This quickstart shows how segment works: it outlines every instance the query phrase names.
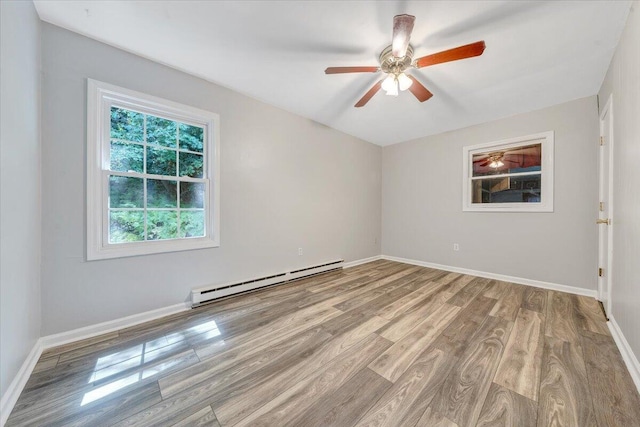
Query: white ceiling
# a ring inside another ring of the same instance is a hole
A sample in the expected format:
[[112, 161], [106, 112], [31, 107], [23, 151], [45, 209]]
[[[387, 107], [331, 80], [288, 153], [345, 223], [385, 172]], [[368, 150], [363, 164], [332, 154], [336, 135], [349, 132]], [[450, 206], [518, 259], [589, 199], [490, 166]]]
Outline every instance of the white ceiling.
[[[38, 12], [43, 20], [187, 72], [379, 145], [387, 145], [541, 108], [597, 93], [623, 28], [631, 1], [277, 1], [34, 1]], [[391, 41], [393, 15], [402, 13], [416, 15], [416, 21], [411, 40], [415, 58], [484, 39], [487, 47], [482, 56], [411, 71], [435, 96], [421, 104], [407, 91], [393, 98], [380, 91], [364, 108], [353, 108], [356, 101], [381, 77], [377, 74], [324, 75], [326, 66], [377, 65], [377, 56]]]

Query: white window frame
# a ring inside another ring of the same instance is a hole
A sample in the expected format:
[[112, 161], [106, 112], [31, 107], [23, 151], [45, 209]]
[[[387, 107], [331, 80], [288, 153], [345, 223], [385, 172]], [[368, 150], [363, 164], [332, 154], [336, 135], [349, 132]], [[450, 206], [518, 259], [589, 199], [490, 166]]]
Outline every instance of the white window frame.
[[[463, 147], [463, 197], [462, 201], [463, 211], [482, 212], [553, 212], [554, 167], [553, 163], [554, 151], [554, 131], [540, 133], [481, 144]], [[519, 176], [536, 174], [537, 172], [510, 173], [498, 175], [491, 175], [473, 178], [473, 155], [495, 152], [517, 147], [530, 145], [541, 142], [542, 151], [541, 156], [541, 201], [534, 203], [473, 203], [472, 199], [473, 195], [472, 186], [473, 180], [478, 179], [496, 178], [512, 176]]]
[[[219, 115], [203, 110], [91, 79], [87, 79], [87, 260], [96, 260], [179, 251], [209, 248], [220, 246], [220, 148]], [[205, 204], [205, 236], [165, 240], [109, 244], [108, 239], [109, 218], [108, 213], [108, 185], [110, 138], [110, 114], [112, 105], [128, 108], [145, 113], [204, 127], [204, 177], [206, 181]]]

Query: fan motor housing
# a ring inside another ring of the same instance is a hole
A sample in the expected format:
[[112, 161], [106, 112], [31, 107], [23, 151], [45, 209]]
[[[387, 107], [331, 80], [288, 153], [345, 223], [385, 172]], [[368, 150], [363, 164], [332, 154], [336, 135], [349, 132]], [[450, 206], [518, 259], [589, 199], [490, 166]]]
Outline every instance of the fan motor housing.
[[409, 45], [406, 52], [405, 56], [398, 58], [393, 56], [392, 50], [392, 46], [390, 45], [382, 51], [379, 57], [380, 64], [380, 68], [383, 72], [388, 73], [398, 74], [404, 71], [412, 66], [413, 48]]

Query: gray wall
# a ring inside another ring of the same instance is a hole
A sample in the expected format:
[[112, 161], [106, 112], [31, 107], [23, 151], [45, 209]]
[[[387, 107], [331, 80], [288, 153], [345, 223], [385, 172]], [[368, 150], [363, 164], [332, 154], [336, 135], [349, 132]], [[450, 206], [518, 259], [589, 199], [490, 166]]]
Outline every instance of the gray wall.
[[[484, 124], [386, 147], [383, 151], [383, 254], [393, 256], [595, 290], [596, 286], [597, 236], [594, 221], [597, 214], [597, 152], [598, 124], [596, 100], [595, 96]], [[462, 148], [466, 146], [542, 132], [555, 131], [554, 213], [495, 213], [462, 211]], [[460, 251], [453, 252], [453, 243], [460, 244]]]
[[626, 26], [599, 94], [601, 108], [605, 105], [610, 94], [613, 94], [614, 156], [613, 229], [613, 265], [611, 278], [612, 306], [611, 314], [620, 327], [624, 335], [635, 354], [636, 358], [640, 358], [640, 272], [640, 78], [640, 2], [634, 2]]
[[[42, 262], [43, 336], [179, 303], [186, 300], [191, 288], [260, 275], [338, 258], [350, 261], [380, 254], [381, 204], [381, 148], [244, 96], [219, 86], [48, 24], [43, 24], [43, 165], [43, 257]], [[88, 77], [197, 107], [221, 114], [221, 248], [85, 262], [85, 153], [86, 81]], [[299, 246], [303, 248], [304, 256], [297, 255]]]
[[41, 241], [40, 196], [40, 22], [32, 2], [11, 2], [1, 1], [0, 7], [0, 237], [0, 395], [4, 395], [8, 387], [40, 335], [40, 247]]

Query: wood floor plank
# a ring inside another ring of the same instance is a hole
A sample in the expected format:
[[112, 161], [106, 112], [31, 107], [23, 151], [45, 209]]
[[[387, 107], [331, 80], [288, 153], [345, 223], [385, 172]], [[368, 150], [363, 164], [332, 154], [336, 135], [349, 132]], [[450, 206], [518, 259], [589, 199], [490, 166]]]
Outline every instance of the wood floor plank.
[[380, 335], [394, 342], [398, 341], [411, 332], [423, 319], [427, 317], [445, 303], [451, 297], [451, 293], [437, 291], [421, 301], [421, 303], [410, 310], [403, 315], [396, 318], [380, 330]]
[[547, 290], [544, 289], [527, 286], [524, 292], [523, 299], [521, 307], [532, 311], [536, 311], [540, 313], [546, 313], [547, 295]]
[[496, 299], [500, 299], [506, 292], [510, 287], [510, 283], [502, 281], [496, 280], [491, 280], [487, 285], [482, 295], [486, 297]]
[[436, 412], [433, 408], [429, 407], [415, 425], [415, 427], [459, 427], [457, 423], [455, 423], [441, 414], [441, 413]]
[[541, 363], [542, 367], [541, 380], [538, 403], [538, 413], [537, 426], [544, 427], [552, 425], [560, 427], [577, 426], [583, 426], [588, 427], [597, 425], [594, 415], [584, 361], [581, 346], [556, 338], [544, 336], [544, 351]]
[[376, 281], [377, 276], [370, 274], [365, 274], [361, 275], [345, 275], [336, 277], [331, 280], [321, 281], [304, 286], [310, 293], [319, 297], [325, 295], [334, 295], [338, 293], [348, 291]]
[[493, 383], [490, 388], [476, 427], [510, 427], [514, 426], [523, 427], [535, 427], [537, 422], [537, 403], [497, 384]]
[[119, 425], [154, 426], [166, 417], [182, 412], [191, 405], [204, 403], [211, 404], [218, 416], [217, 407], [232, 399], [249, 391], [256, 394], [251, 402], [244, 401], [248, 405], [254, 405], [254, 410], [267, 402], [270, 396], [279, 394], [316, 372], [330, 361], [355, 345], [363, 345], [375, 338], [371, 331], [379, 327], [378, 320], [374, 318], [347, 332], [331, 339], [319, 339], [300, 349], [290, 352], [290, 357], [281, 357], [251, 375], [236, 377], [237, 369], [232, 367], [218, 375], [169, 397], [140, 414], [130, 418]]
[[477, 422], [504, 349], [513, 323], [497, 317], [486, 316], [485, 320], [469, 343], [439, 392], [430, 404], [434, 413], [440, 414], [461, 426], [474, 426]]
[[55, 367], [57, 364], [60, 356], [55, 356], [46, 358], [41, 357], [36, 364], [31, 374], [36, 374], [40, 372], [48, 370]]
[[[391, 270], [379, 275], [368, 276], [362, 280], [365, 282], [375, 282], [381, 286], [382, 286], [393, 281], [412, 274], [420, 268], [413, 266], [394, 266]], [[319, 292], [332, 289], [337, 283], [326, 283], [326, 284], [309, 289], [311, 292]]]
[[553, 291], [548, 291], [548, 305], [546, 322], [545, 327], [545, 335], [557, 338], [579, 345], [580, 343], [578, 329], [575, 318], [575, 312], [576, 308], [571, 295], [565, 293]]
[[452, 293], [454, 295], [468, 285], [472, 281], [479, 278], [470, 275], [462, 274], [453, 280], [448, 282], [444, 284], [444, 289], [448, 292]]
[[357, 374], [339, 388], [336, 392], [325, 398], [318, 400], [310, 408], [295, 419], [290, 424], [311, 427], [338, 426], [353, 426], [391, 386], [390, 382], [368, 369], [361, 369]]
[[340, 315], [342, 313], [332, 307], [327, 307], [321, 304], [305, 308], [290, 314], [285, 315], [271, 323], [231, 338], [196, 346], [196, 352], [201, 360], [212, 357], [228, 351], [234, 348], [239, 349], [256, 348], [266, 344], [275, 343], [301, 331], [332, 319]]
[[521, 285], [511, 284], [505, 293], [501, 297], [490, 314], [493, 316], [500, 317], [510, 321], [515, 321], [518, 311], [522, 304], [526, 287]]
[[[119, 416], [126, 416], [135, 413], [161, 401], [160, 391], [156, 382], [148, 382], [144, 384], [126, 387], [120, 390], [115, 390], [102, 398], [83, 404], [83, 401], [87, 398], [85, 393], [74, 394], [70, 399], [52, 401], [39, 406], [38, 410], [22, 412], [13, 412], [5, 427], [18, 426], [69, 426], [98, 425], [100, 420], [111, 419], [117, 422]], [[98, 395], [88, 395], [89, 400]]]
[[544, 315], [521, 307], [510, 335], [495, 376], [494, 382], [525, 397], [534, 401], [538, 400], [538, 390], [540, 379], [542, 354], [544, 346]]
[[[218, 407], [214, 407], [215, 414], [223, 425], [251, 426], [265, 426], [284, 425], [296, 418], [311, 406], [315, 400], [337, 389], [360, 370], [364, 368], [374, 358], [390, 346], [391, 342], [379, 336], [372, 336], [372, 338], [352, 347], [325, 365], [321, 369], [310, 374], [306, 377], [262, 405], [256, 405], [258, 395], [251, 391], [235, 398]], [[263, 396], [259, 396], [261, 402]]]
[[30, 377], [23, 391], [23, 395], [31, 395], [39, 390], [54, 386], [59, 393], [63, 391], [59, 389], [73, 388], [93, 381], [92, 376], [97, 373], [121, 372], [132, 366], [138, 366], [137, 358], [143, 355], [147, 364], [189, 350], [187, 346], [176, 344], [168, 345], [165, 339], [162, 346], [133, 345], [127, 348], [120, 348], [106, 351], [90, 357], [78, 359], [58, 364], [54, 367], [44, 371], [37, 372]]
[[431, 279], [434, 282], [442, 284], [448, 284], [455, 281], [463, 276], [462, 274], [453, 272], [443, 272], [446, 274], [439, 274], [438, 276]]
[[612, 337], [587, 331], [581, 335], [587, 376], [592, 394], [595, 417], [599, 426], [640, 426], [640, 398], [638, 391], [630, 377], [625, 364]]
[[336, 289], [331, 288], [317, 292], [313, 295], [302, 299], [298, 302], [298, 306], [301, 308], [322, 302], [324, 304], [332, 306], [336, 306], [344, 302], [385, 286], [388, 284], [406, 276], [410, 276], [417, 269], [410, 269], [406, 271], [400, 271], [391, 275], [387, 275], [383, 277], [369, 276], [355, 280], [355, 285], [345, 290], [348, 292], [341, 292]]
[[438, 391], [456, 363], [457, 359], [441, 349], [435, 348], [427, 348], [409, 368], [377, 402], [356, 425], [361, 426], [414, 426]]
[[434, 339], [438, 335], [443, 331], [460, 311], [460, 307], [451, 305], [445, 303], [419, 324], [406, 336], [394, 344], [386, 351], [372, 362], [369, 366], [369, 368], [391, 382], [395, 382], [408, 368], [420, 354]]
[[421, 287], [421, 282], [413, 280], [406, 284], [392, 288], [386, 289], [380, 295], [364, 304], [356, 307], [351, 310], [371, 315], [377, 315], [377, 312], [385, 308], [385, 307], [410, 294]]
[[220, 427], [220, 426], [211, 407], [207, 406], [200, 410], [186, 417], [182, 420], [172, 425], [174, 427]]
[[[366, 292], [362, 293], [334, 306], [336, 308], [344, 312], [349, 311], [361, 306], [365, 305], [369, 306], [372, 301], [379, 301], [381, 297], [384, 301], [391, 295], [397, 295], [397, 299], [410, 293], [418, 287], [414, 286], [411, 286], [419, 276], [419, 273], [416, 272], [390, 282], [382, 286], [377, 287]], [[392, 302], [391, 300], [386, 303]]]
[[[163, 398], [167, 398], [174, 395], [199, 383], [219, 381], [219, 386], [249, 375], [279, 358], [287, 358], [289, 354], [304, 351], [310, 343], [328, 340], [330, 336], [321, 327], [317, 326], [298, 333], [272, 345], [256, 348], [243, 348], [223, 353], [213, 358], [206, 359], [189, 367], [158, 380]], [[229, 369], [235, 365], [238, 369]]]
[[119, 334], [115, 331], [107, 334], [103, 334], [98, 336], [78, 341], [44, 350], [42, 353], [41, 358], [50, 358], [54, 356], [58, 356], [64, 353], [81, 349], [94, 346], [97, 343], [103, 343], [117, 338]]
[[315, 335], [290, 351], [285, 352], [278, 358], [265, 366], [260, 370], [244, 376], [238, 369], [231, 367], [205, 381], [175, 393], [143, 411], [128, 418], [116, 425], [125, 426], [150, 427], [156, 425], [164, 420], [185, 412], [194, 405], [209, 405], [222, 402], [241, 394], [247, 390], [264, 390], [264, 395], [269, 395], [269, 387], [273, 384], [285, 389], [292, 383], [304, 375], [304, 361], [314, 360], [314, 356], [318, 354], [325, 354], [329, 351], [325, 346], [329, 341], [330, 336], [326, 334]]
[[162, 376], [199, 362], [193, 350], [189, 349], [176, 354], [172, 353], [156, 359], [151, 357], [143, 362], [143, 356], [130, 359], [134, 364], [121, 367], [114, 367], [106, 372], [99, 371], [80, 375], [73, 375], [66, 379], [35, 388], [22, 393], [14, 407], [14, 415], [37, 412], [56, 411], [58, 407], [66, 405], [70, 407], [79, 402], [85, 401], [84, 395], [92, 396], [97, 389], [108, 390], [120, 384], [127, 383], [135, 379], [138, 386], [155, 381]]
[[430, 282], [424, 282], [420, 288], [392, 303], [385, 306], [376, 312], [377, 315], [388, 320], [391, 320], [405, 313], [417, 305], [421, 304], [422, 300], [437, 292], [443, 285]]
[[489, 313], [496, 304], [496, 300], [482, 296], [478, 296], [466, 307], [462, 309], [451, 323], [446, 328], [442, 333], [438, 340], [448, 344], [455, 344], [456, 351], [461, 351], [465, 349], [479, 330]]
[[578, 326], [581, 330], [585, 330], [609, 336], [611, 335], [606, 320], [598, 302], [595, 298], [591, 298], [579, 295], [572, 295], [574, 302], [576, 322]]
[[450, 304], [455, 305], [460, 307], [464, 307], [468, 305], [474, 298], [484, 290], [486, 286], [489, 282], [489, 279], [481, 278], [476, 278], [471, 280], [468, 284], [458, 291], [451, 299], [447, 301]]

